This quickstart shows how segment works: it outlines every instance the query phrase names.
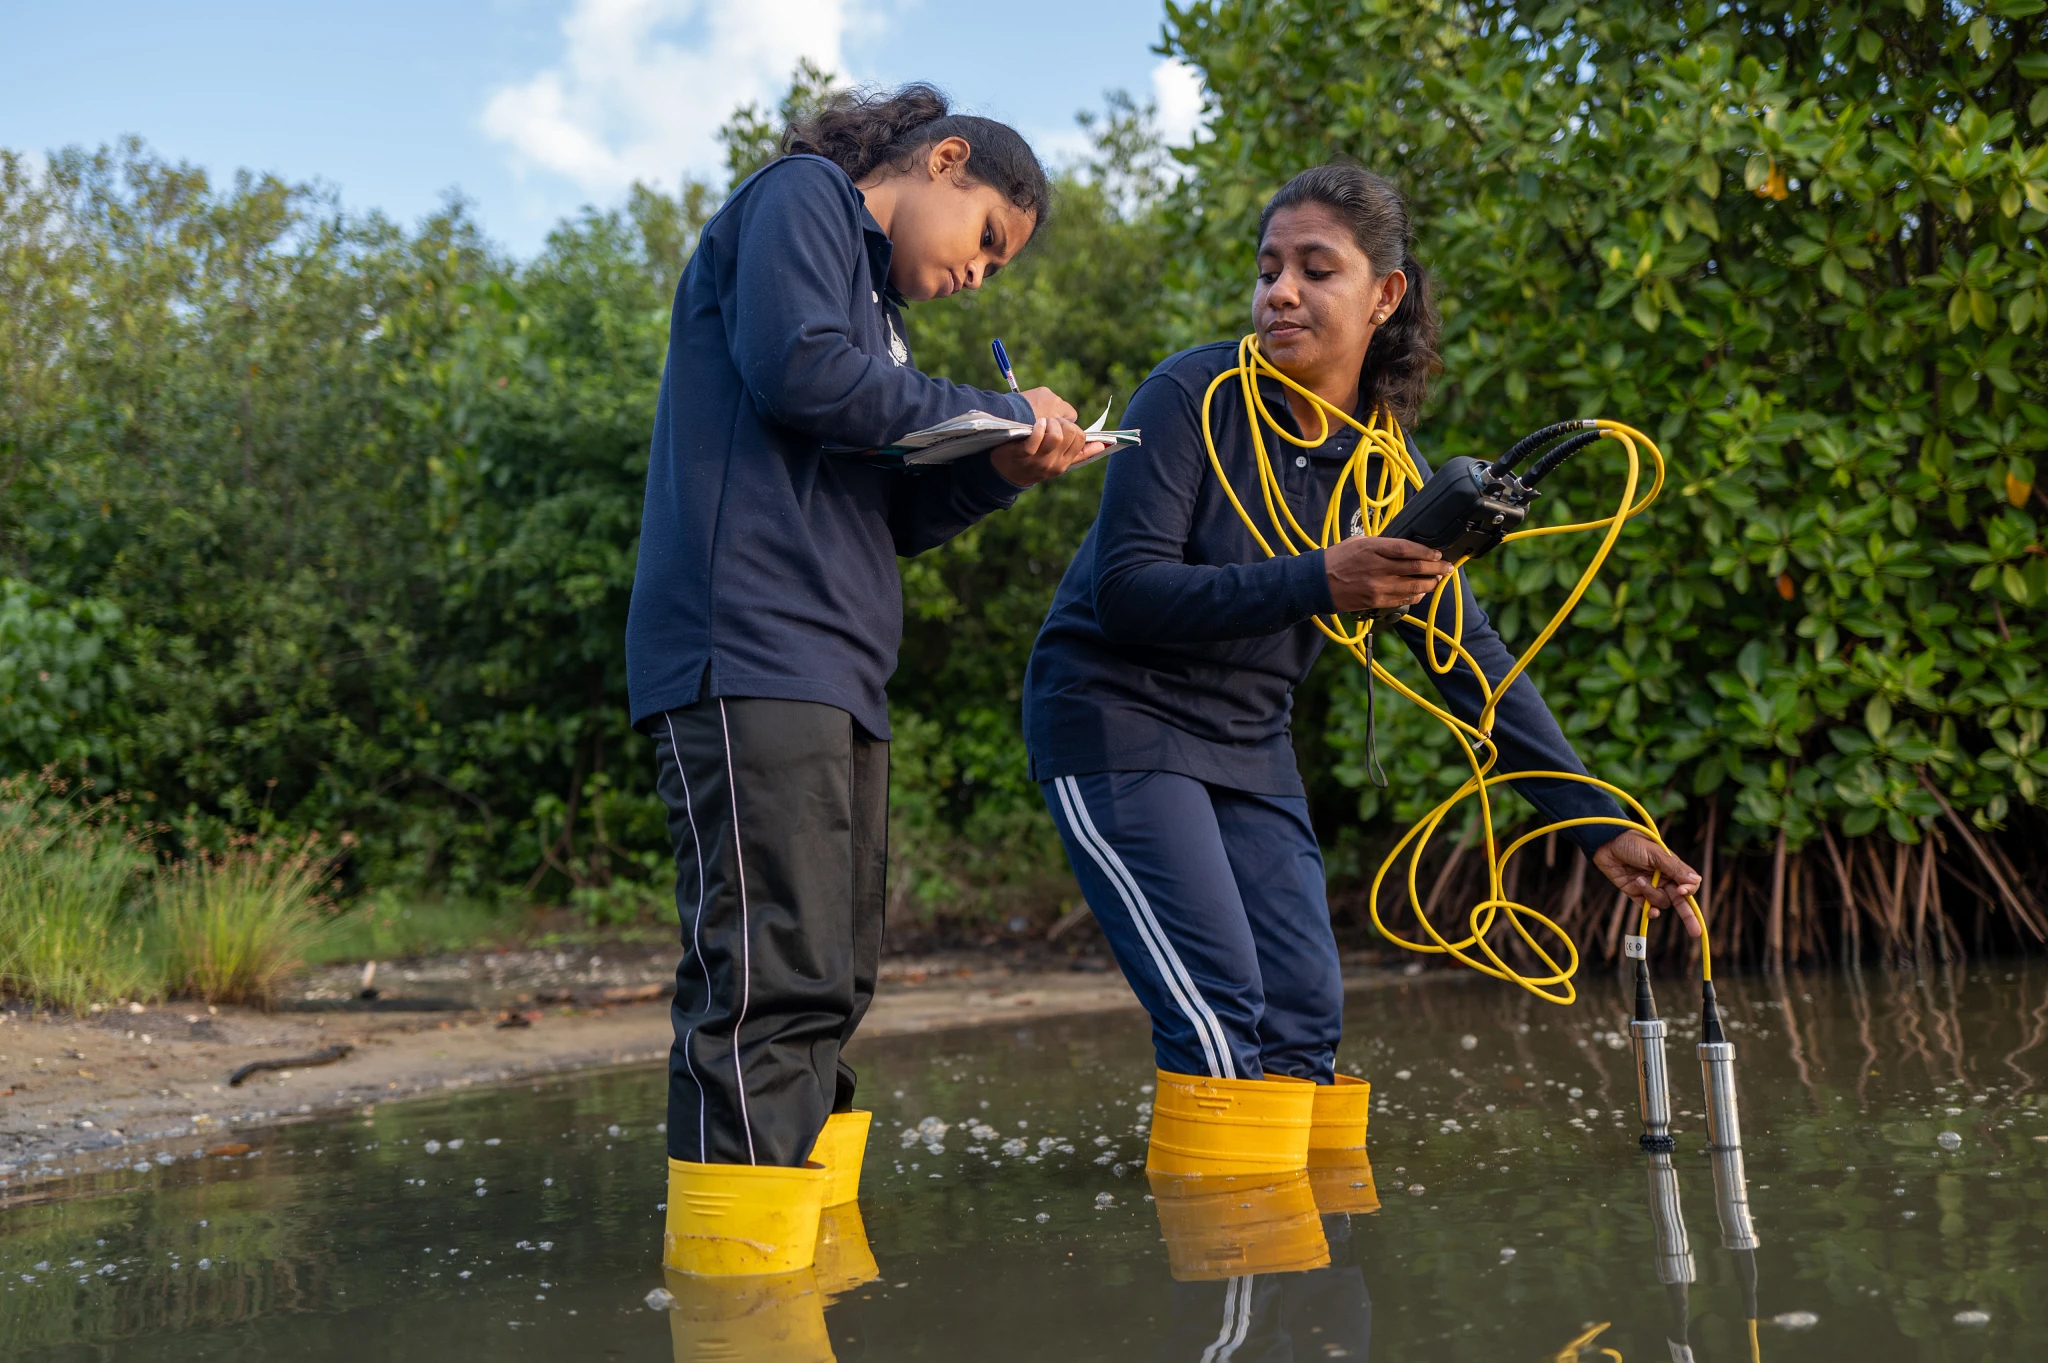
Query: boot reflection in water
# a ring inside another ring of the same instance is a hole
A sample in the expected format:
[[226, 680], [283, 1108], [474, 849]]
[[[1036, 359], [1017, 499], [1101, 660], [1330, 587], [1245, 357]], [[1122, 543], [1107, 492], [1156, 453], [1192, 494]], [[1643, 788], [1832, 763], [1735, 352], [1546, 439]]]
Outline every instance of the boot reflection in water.
[[674, 1363], [835, 1363], [824, 1317], [825, 1296], [812, 1267], [781, 1274], [709, 1277], [666, 1270], [666, 1286], [675, 1299], [670, 1314]]
[[1180, 1177], [1153, 1172], [1148, 1174], [1174, 1280], [1182, 1282], [1213, 1281], [1260, 1273], [1287, 1273], [1321, 1267], [1329, 1262], [1329, 1250], [1306, 1170], [1277, 1175]]
[[1381, 1207], [1369, 1159], [1362, 1150], [1312, 1150], [1307, 1171], [1316, 1208], [1326, 1218], [1339, 1215], [1359, 1215], [1376, 1213]]
[[835, 1363], [823, 1312], [830, 1299], [880, 1276], [857, 1204], [848, 1201], [822, 1211], [812, 1266], [785, 1274], [710, 1277], [668, 1270], [665, 1283], [675, 1299], [670, 1318], [675, 1363]]
[[1323, 1217], [1319, 1228], [1323, 1248], [1320, 1267], [1293, 1269], [1248, 1266], [1285, 1256], [1271, 1251], [1249, 1253], [1239, 1262], [1248, 1265], [1236, 1276], [1190, 1279], [1176, 1273], [1170, 1331], [1154, 1356], [1162, 1363], [1216, 1363], [1227, 1358], [1240, 1363], [1301, 1363], [1332, 1358], [1364, 1361], [1369, 1357], [1373, 1306], [1361, 1270], [1352, 1258], [1350, 1221], [1343, 1214]]
[[848, 1202], [825, 1208], [822, 1213], [813, 1267], [819, 1287], [829, 1297], [834, 1297], [879, 1277], [879, 1269], [868, 1242], [857, 1202]]
[[1380, 1206], [1366, 1149], [1366, 1141], [1371, 1084], [1339, 1073], [1331, 1085], [1317, 1087], [1307, 1160], [1308, 1171], [1316, 1207], [1324, 1215], [1375, 1213]]

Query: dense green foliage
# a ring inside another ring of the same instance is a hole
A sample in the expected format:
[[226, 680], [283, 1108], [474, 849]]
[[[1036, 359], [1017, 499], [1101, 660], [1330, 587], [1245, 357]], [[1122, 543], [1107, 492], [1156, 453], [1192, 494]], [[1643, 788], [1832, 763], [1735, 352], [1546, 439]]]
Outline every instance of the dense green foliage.
[[[1778, 6], [1204, 0], [1168, 7], [1165, 46], [1206, 73], [1209, 124], [1173, 175], [1136, 109], [1112, 102], [1091, 164], [1063, 178], [1057, 224], [985, 294], [912, 310], [913, 348], [927, 370], [992, 382], [986, 338], [1003, 334], [1027, 383], [1051, 383], [1092, 416], [1173, 348], [1244, 330], [1257, 207], [1294, 170], [1342, 154], [1406, 186], [1445, 313], [1444, 377], [1416, 435], [1429, 456], [1490, 452], [1546, 420], [1597, 412], [1650, 430], [1671, 460], [1670, 485], [1535, 673], [1596, 770], [1640, 793], [1794, 949], [1819, 943], [1817, 896], [1866, 899], [1886, 941], [1903, 941], [1907, 899], [1961, 887], [2022, 913], [2048, 786], [2048, 556], [2041, 543], [2048, 170], [2048, 23], [2040, 0]], [[500, 258], [456, 209], [410, 232], [285, 185], [246, 179], [225, 190], [131, 148], [0, 168], [0, 766], [87, 762], [195, 839], [274, 825], [356, 831], [359, 883], [523, 888], [620, 916], [661, 895], [663, 839], [640, 741], [625, 729], [619, 641], [670, 291], [716, 193], [653, 194], [565, 223], [530, 263]], [[1050, 486], [905, 569], [908, 630], [895, 698], [897, 893], [980, 916], [1048, 905], [1072, 892], [1020, 752], [1016, 693], [1031, 639], [1101, 486], [1094, 469]], [[1393, 789], [1365, 784], [1360, 677], [1333, 657], [1299, 698], [1296, 741], [1341, 875], [1453, 779], [1441, 729], [1397, 705], [1381, 713]], [[1512, 644], [1528, 639], [1591, 545], [1538, 540], [1479, 565], [1476, 584]], [[806, 68], [778, 110], [740, 110], [724, 134], [732, 175], [744, 175], [828, 82]], [[1606, 444], [1553, 480], [1543, 518], [1606, 509], [1619, 463]]]
[[0, 361], [8, 398], [0, 431], [0, 551], [13, 578], [0, 596], [0, 631], [12, 644], [0, 739], [14, 768], [79, 758], [136, 793], [139, 808], [200, 833], [281, 825], [364, 830], [357, 870], [365, 878], [491, 883], [630, 846], [646, 857], [659, 825], [635, 826], [645, 801], [616, 803], [606, 770], [641, 756], [624, 729], [618, 649], [668, 296], [703, 210], [702, 191], [680, 202], [640, 193], [625, 210], [566, 224], [530, 266], [511, 269], [453, 212], [408, 233], [278, 183], [244, 179], [224, 192], [131, 146], [117, 155], [60, 154], [36, 181], [11, 157], [0, 168], [0, 276], [13, 295], [0, 304]]
[[[115, 152], [59, 154], [39, 177], [10, 155], [0, 167], [0, 678], [0, 768], [83, 765], [189, 840], [217, 846], [238, 830], [346, 829], [360, 838], [349, 868], [353, 884], [526, 891], [575, 903], [596, 921], [635, 917], [664, 896], [665, 834], [644, 742], [627, 728], [620, 640], [633, 570], [646, 451], [674, 284], [717, 195], [695, 183], [674, 199], [639, 189], [623, 209], [566, 222], [531, 263], [501, 259], [455, 209], [409, 232], [278, 182], [245, 178], [223, 190], [132, 145]], [[1052, 847], [1015, 742], [1016, 680], [1051, 586], [1091, 513], [1100, 473], [1052, 490], [909, 570], [913, 625], [900, 701], [898, 884], [981, 906]], [[1123, 107], [1104, 133], [1127, 144], [1100, 185], [1068, 182], [1063, 223], [1014, 270], [991, 309], [942, 314], [917, 339], [927, 366], [989, 381], [984, 327], [1001, 326], [1033, 379], [1098, 402], [1130, 389], [1155, 349], [1148, 329], [1159, 265], [1108, 198], [1138, 206], [1157, 189], [1157, 155]], [[727, 131], [737, 176], [759, 161], [761, 133], [742, 114]]]

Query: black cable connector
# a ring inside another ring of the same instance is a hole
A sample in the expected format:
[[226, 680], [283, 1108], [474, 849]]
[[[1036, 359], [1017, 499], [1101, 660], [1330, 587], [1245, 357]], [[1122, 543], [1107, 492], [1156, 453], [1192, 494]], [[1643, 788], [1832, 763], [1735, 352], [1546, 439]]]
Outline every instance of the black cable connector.
[[1636, 991], [1634, 1020], [1638, 1022], [1655, 1021], [1658, 1017], [1651, 989], [1646, 960], [1638, 959], [1635, 966], [1635, 987]]
[[1604, 433], [1596, 430], [1573, 436], [1541, 457], [1522, 480], [1523, 486], [1530, 489], [1576, 453], [1604, 437]]
[[1592, 419], [1578, 419], [1553, 424], [1531, 433], [1520, 440], [1490, 466], [1490, 472], [1496, 475], [1507, 473], [1524, 457], [1538, 447], [1567, 432], [1584, 430], [1595, 426]]
[[1702, 1044], [1723, 1044], [1726, 1040], [1719, 1015], [1715, 991], [1711, 979], [1702, 982], [1703, 1001], [1702, 1022]]

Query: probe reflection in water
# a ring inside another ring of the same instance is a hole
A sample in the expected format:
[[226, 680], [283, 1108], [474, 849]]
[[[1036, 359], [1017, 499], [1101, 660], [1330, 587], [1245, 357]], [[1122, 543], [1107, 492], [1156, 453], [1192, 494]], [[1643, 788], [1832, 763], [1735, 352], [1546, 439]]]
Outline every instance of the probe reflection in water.
[[1696, 1278], [1696, 1268], [1684, 1222], [1680, 1201], [1678, 1176], [1669, 1151], [1656, 1151], [1649, 1155], [1648, 1200], [1656, 1242], [1656, 1271], [1659, 1282], [1665, 1286], [1672, 1317], [1666, 1332], [1672, 1363], [1690, 1363], [1693, 1357], [1689, 1337], [1689, 1288]]
[[1756, 1248], [1760, 1244], [1750, 1212], [1742, 1152], [1737, 1148], [1716, 1148], [1711, 1151], [1717, 1215], [1720, 1223], [1723, 1246], [1735, 1255], [1737, 1273], [1743, 1292], [1743, 1308], [1752, 1360], [1759, 1358]]

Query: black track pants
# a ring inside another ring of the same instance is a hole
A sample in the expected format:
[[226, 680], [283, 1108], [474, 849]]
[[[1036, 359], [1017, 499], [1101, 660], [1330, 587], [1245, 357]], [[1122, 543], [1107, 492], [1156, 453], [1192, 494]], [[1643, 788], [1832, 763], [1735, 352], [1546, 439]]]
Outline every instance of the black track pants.
[[870, 736], [844, 711], [820, 703], [724, 697], [673, 710], [642, 724], [657, 744], [658, 781], [677, 858], [677, 893], [683, 951], [672, 1012], [676, 1041], [671, 1052], [667, 1141], [670, 1157], [693, 1162], [798, 1166], [807, 1157], [830, 1112], [850, 1107], [856, 1077], [839, 1056], [871, 1002], [877, 977], [885, 911], [888, 744]]

